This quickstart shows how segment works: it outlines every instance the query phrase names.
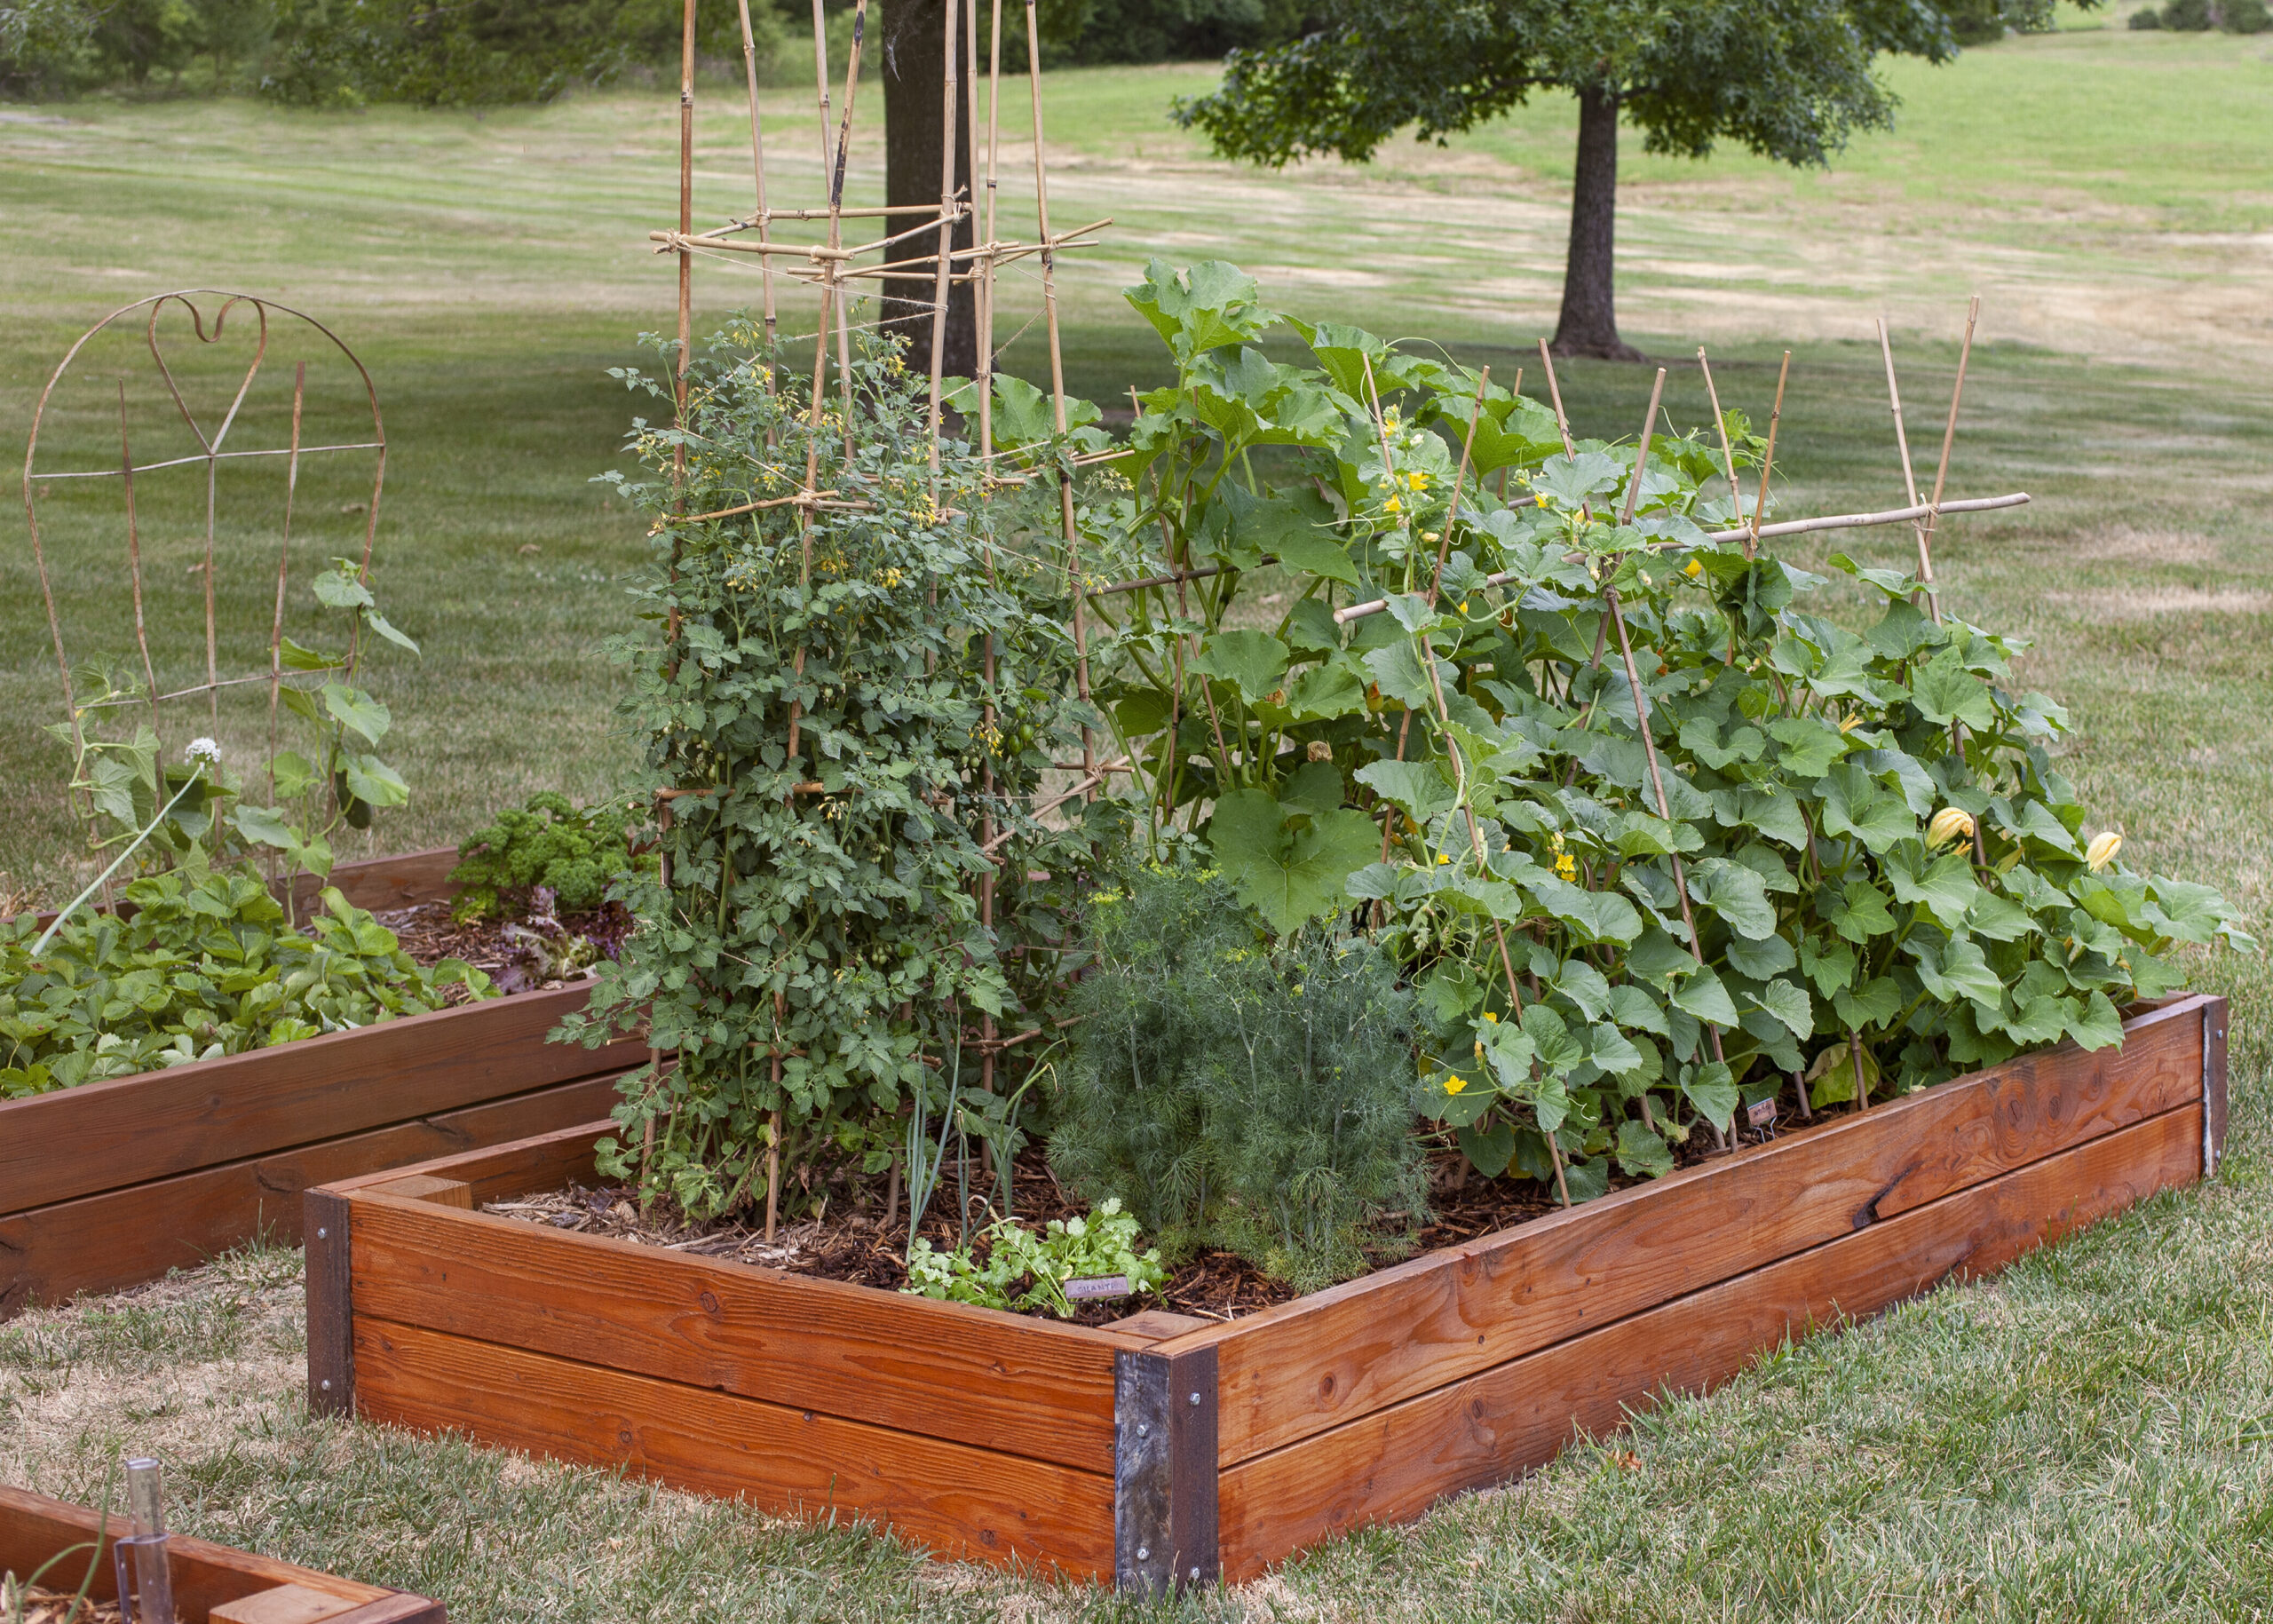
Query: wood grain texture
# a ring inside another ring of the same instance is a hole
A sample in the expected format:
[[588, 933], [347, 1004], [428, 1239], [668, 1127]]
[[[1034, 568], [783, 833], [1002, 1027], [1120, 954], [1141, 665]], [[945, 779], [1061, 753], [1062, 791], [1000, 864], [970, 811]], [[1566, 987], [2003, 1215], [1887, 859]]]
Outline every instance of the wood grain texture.
[[376, 912], [453, 899], [460, 889], [446, 877], [461, 860], [455, 847], [438, 847], [397, 856], [336, 865], [328, 879], [303, 874], [293, 880], [294, 901], [302, 916], [316, 906], [319, 894], [327, 884], [337, 888], [352, 906]]
[[455, 1430], [487, 1442], [569, 1461], [614, 1466], [682, 1488], [747, 1499], [766, 1510], [803, 1517], [873, 1517], [943, 1556], [996, 1562], [1021, 1559], [1083, 1578], [1111, 1573], [1113, 1512], [1110, 1477], [790, 1407], [359, 1315], [356, 1327], [360, 1407], [365, 1416], [429, 1430]]
[[448, 1624], [444, 1604], [408, 1592], [396, 1592], [329, 1620], [325, 1624]]
[[716, 1391], [1105, 1474], [1113, 1470], [1113, 1352], [1142, 1339], [559, 1231], [496, 1216], [391, 1199], [369, 1185], [352, 1194], [354, 1313], [579, 1360]]
[[285, 1243], [300, 1239], [304, 1190], [362, 1172], [385, 1176], [385, 1170], [423, 1158], [514, 1139], [606, 1110], [616, 1099], [614, 1079], [603, 1075], [269, 1156], [235, 1162], [0, 1217], [0, 1320], [36, 1303], [57, 1303], [83, 1292], [118, 1289], [161, 1277], [170, 1269], [197, 1267], [222, 1250], [263, 1233]]
[[371, 1026], [0, 1104], [0, 1188], [9, 1211], [20, 1211], [432, 1115], [575, 1079], [626, 1071], [645, 1061], [645, 1045], [626, 1041], [598, 1050], [545, 1042], [547, 1032], [589, 1000], [590, 986], [580, 984], [379, 1023]]
[[1598, 1435], [1621, 1425], [1628, 1407], [1663, 1391], [1701, 1392], [1726, 1381], [1761, 1351], [1841, 1318], [1868, 1314], [1952, 1277], [1989, 1274], [2035, 1246], [2198, 1175], [2202, 1114], [2198, 1104], [2157, 1116], [1885, 1221], [1374, 1413], [1225, 1470], [1220, 1482], [1219, 1525], [1225, 1579], [1248, 1579], [1281, 1557], [1352, 1525], [1414, 1518], [1445, 1495], [1502, 1480], [1551, 1459], [1580, 1428]]
[[495, 1145], [447, 1152], [429, 1160], [331, 1181], [327, 1187], [344, 1194], [404, 1176], [423, 1175], [468, 1183], [477, 1208], [487, 1202], [559, 1189], [573, 1180], [588, 1180], [595, 1176], [594, 1151], [598, 1140], [618, 1131], [613, 1120], [603, 1119], [581, 1122]]
[[1226, 1467], [1760, 1264], [1885, 1220], [2074, 1145], [2201, 1098], [2201, 999], [2177, 1000], [2132, 1022], [2123, 1049], [2087, 1055], [2070, 1045], [1779, 1138], [1267, 1311], [1157, 1345], [1170, 1352], [1212, 1343], [1221, 1347], [1221, 1462]]
[[[202, 1620], [212, 1607], [281, 1585], [294, 1585], [337, 1597], [355, 1608], [405, 1598], [432, 1608], [430, 1602], [178, 1534], [169, 1541], [169, 1555], [178, 1607], [184, 1619]], [[25, 1575], [66, 1547], [93, 1539], [101, 1519], [94, 1509], [67, 1504], [0, 1485], [0, 1568]], [[107, 1550], [97, 1569], [92, 1592], [99, 1600], [115, 1599], [112, 1565]], [[132, 1528], [124, 1515], [113, 1514], [107, 1526], [110, 1539], [130, 1535]], [[66, 1590], [76, 1590], [84, 1557], [67, 1558], [71, 1578]]]
[[403, 1200], [416, 1200], [466, 1211], [474, 1210], [471, 1186], [464, 1182], [426, 1175], [410, 1175], [387, 1178], [368, 1187], [371, 1192]]

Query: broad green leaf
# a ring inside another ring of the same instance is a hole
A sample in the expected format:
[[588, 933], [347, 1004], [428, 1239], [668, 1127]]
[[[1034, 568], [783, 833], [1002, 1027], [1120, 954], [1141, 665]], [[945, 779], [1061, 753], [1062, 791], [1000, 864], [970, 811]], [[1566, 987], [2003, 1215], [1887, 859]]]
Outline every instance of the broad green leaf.
[[1775, 935], [1778, 918], [1760, 875], [1748, 867], [1723, 859], [1707, 857], [1690, 866], [1690, 895], [1712, 910], [1738, 935], [1757, 941]]
[[1534, 1002], [1525, 1008], [1520, 1018], [1522, 1031], [1532, 1045], [1540, 1066], [1548, 1073], [1562, 1073], [1582, 1063], [1586, 1059], [1585, 1050], [1561, 1017], [1544, 1006]]
[[1957, 650], [1948, 648], [1913, 673], [1911, 684], [1911, 700], [1926, 719], [1942, 726], [1957, 721], [1976, 730], [1992, 730], [1996, 723], [1995, 709], [1985, 684], [1966, 669]]
[[391, 715], [384, 704], [360, 690], [336, 681], [324, 684], [320, 693], [326, 710], [345, 727], [375, 747], [380, 742], [391, 725]]
[[1987, 963], [1981, 948], [1970, 940], [1956, 939], [1939, 948], [1931, 942], [1913, 939], [1905, 946], [1928, 994], [1945, 1004], [1964, 997], [1982, 1005], [1986, 1010], [2001, 1012], [2004, 990], [2000, 980]]
[[[1496, 1178], [1504, 1172], [1514, 1150], [1515, 1130], [1513, 1124], [1502, 1121], [1495, 1124], [1488, 1131], [1479, 1132], [1472, 1127], [1461, 1127], [1456, 1137], [1462, 1152], [1478, 1172], [1487, 1178]], [[1488, 1100], [1488, 1091], [1477, 1090]]]
[[1790, 981], [1776, 979], [1765, 982], [1756, 994], [1748, 994], [1761, 1006], [1788, 1028], [1795, 1038], [1804, 1041], [1812, 1034], [1814, 1024], [1812, 1002], [1804, 988]]
[[406, 804], [409, 797], [407, 784], [394, 769], [370, 755], [356, 754], [346, 757], [343, 768], [348, 788], [358, 799], [376, 807]]
[[352, 565], [342, 560], [337, 567], [318, 574], [312, 583], [318, 601], [326, 606], [338, 608], [369, 608], [376, 602], [368, 590], [359, 578], [359, 574]]
[[1769, 731], [1780, 747], [1777, 764], [1788, 779], [1802, 780], [1820, 777], [1853, 746], [1848, 735], [1812, 717], [1777, 718], [1769, 724]]
[[1739, 1016], [1717, 973], [1708, 967], [1699, 966], [1687, 978], [1675, 984], [1669, 994], [1672, 1004], [1706, 1023], [1724, 1027], [1734, 1026]]
[[382, 638], [416, 654], [421, 653], [418, 644], [392, 625], [375, 608], [367, 609], [364, 616], [367, 624]]
[[1887, 791], [1859, 768], [1843, 763], [1835, 766], [1815, 786], [1821, 801], [1821, 827], [1826, 836], [1852, 836], [1874, 853], [1884, 853], [1897, 842], [1918, 835], [1918, 823], [1905, 800]]
[[1730, 966], [1750, 978], [1763, 980], [1795, 966], [1799, 961], [1791, 942], [1778, 933], [1755, 941], [1737, 934], [1730, 938], [1724, 953]]
[[1891, 1022], [1901, 1011], [1903, 1002], [1899, 986], [1889, 977], [1880, 976], [1873, 978], [1857, 992], [1842, 988], [1833, 992], [1832, 1002], [1837, 1019], [1849, 1030], [1858, 1031]]
[[1244, 901], [1255, 907], [1277, 934], [1287, 935], [1308, 921], [1335, 910], [1345, 900], [1347, 878], [1376, 859], [1381, 832], [1364, 813], [1344, 809], [1318, 818], [1299, 814], [1292, 819], [1267, 792], [1243, 788], [1219, 797], [1208, 833], [1216, 864]]
[[287, 637], [281, 639], [279, 653], [282, 667], [289, 670], [313, 670], [338, 669], [345, 664], [345, 657], [305, 648]]
[[1560, 963], [1552, 979], [1552, 987], [1579, 1008], [1589, 1021], [1599, 1020], [1611, 1008], [1611, 990], [1605, 978], [1598, 970], [1579, 959], [1568, 959]]
[[1663, 1010], [1653, 998], [1641, 987], [1629, 984], [1621, 984], [1610, 988], [1610, 1014], [1622, 1027], [1652, 1033], [1661, 1036], [1670, 1036], [1669, 1028]]
[[1944, 929], [1954, 931], [1962, 927], [1977, 900], [1997, 900], [1984, 893], [1975, 881], [1968, 852], [1949, 852], [1928, 862], [1923, 861], [1923, 850], [1916, 843], [1905, 842], [1887, 853], [1882, 868], [1897, 903], [1924, 907]]
[[1620, 1123], [1616, 1149], [1617, 1159], [1623, 1172], [1633, 1177], [1661, 1177], [1674, 1170], [1674, 1158], [1663, 1137], [1639, 1121], [1628, 1119]]
[[1403, 810], [1424, 828], [1456, 804], [1456, 792], [1437, 762], [1383, 761], [1370, 763], [1356, 770], [1355, 778]]
[[1728, 1066], [1715, 1062], [1697, 1066], [1691, 1076], [1682, 1084], [1683, 1093], [1697, 1110], [1724, 1135], [1728, 1130], [1740, 1097]]
[[1288, 652], [1286, 645], [1269, 634], [1249, 629], [1216, 632], [1206, 640], [1200, 654], [1190, 661], [1188, 669], [1232, 683], [1248, 704], [1263, 701], [1279, 690], [1287, 666]]
[[2120, 1018], [2112, 1002], [2103, 993], [2093, 991], [2086, 1001], [2082, 1017], [2071, 1021], [2068, 1028], [2069, 1034], [2086, 1050], [2121, 1045], [2124, 1037]]
[[[1401, 637], [1398, 641], [1366, 653], [1364, 661], [1382, 694], [1409, 708], [1424, 711], [1434, 709], [1434, 692], [1427, 669], [1422, 664], [1414, 639]], [[1440, 658], [1436, 662], [1438, 678], [1448, 691], [1455, 685], [1457, 670]]]
[[1255, 337], [1281, 318], [1257, 304], [1257, 281], [1226, 262], [1207, 261], [1180, 270], [1156, 257], [1149, 263], [1145, 282], [1123, 291], [1130, 305], [1149, 320], [1182, 362], [1188, 363], [1208, 350]]
[[292, 848], [299, 844], [299, 836], [283, 812], [274, 808], [257, 808], [240, 804], [230, 813], [230, 821], [247, 840], [281, 850]]

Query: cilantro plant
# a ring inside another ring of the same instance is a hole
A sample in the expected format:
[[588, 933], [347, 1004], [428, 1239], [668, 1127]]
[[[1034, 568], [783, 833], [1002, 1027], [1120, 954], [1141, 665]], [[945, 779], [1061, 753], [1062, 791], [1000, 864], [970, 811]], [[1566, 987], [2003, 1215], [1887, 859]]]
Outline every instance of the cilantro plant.
[[12, 1097], [227, 1055], [440, 1008], [455, 984], [478, 999], [490, 991], [482, 972], [454, 961], [424, 971], [400, 949], [396, 937], [329, 887], [322, 891], [322, 911], [297, 931], [257, 875], [219, 869], [195, 875], [178, 870], [139, 877], [125, 888], [132, 915], [75, 915], [62, 922], [44, 947], [35, 953], [42, 932], [30, 915], [0, 923], [0, 1097]]
[[526, 911], [531, 893], [539, 886], [552, 891], [558, 912], [587, 913], [602, 906], [611, 885], [638, 867], [653, 867], [653, 859], [635, 860], [631, 853], [632, 812], [620, 804], [579, 807], [558, 793], [543, 792], [531, 797], [521, 809], [508, 809], [460, 846], [461, 860], [447, 877], [462, 887], [451, 911], [458, 921], [509, 918]]
[[[1726, 487], [1752, 461], [1741, 420], [1640, 448], [1565, 438], [1553, 413], [1461, 368], [1347, 329], [1282, 319], [1232, 266], [1154, 266], [1129, 297], [1169, 345], [1178, 381], [1145, 397], [1120, 471], [1132, 487], [1106, 520], [1152, 551], [1144, 589], [1108, 599], [1114, 635], [1097, 690], [1137, 771], [1133, 790], [1155, 850], [1197, 844], [1261, 922], [1282, 938], [1335, 913], [1373, 928], [1424, 1004], [1430, 1108], [1486, 1175], [1514, 1167], [1580, 1199], [1605, 1189], [1610, 1173], [1662, 1175], [1697, 1131], [1726, 1136], [1738, 1106], [1802, 1078], [1815, 1106], [1906, 1091], [2066, 1037], [2094, 1049], [2120, 1042], [2122, 1009], [2179, 986], [2174, 947], [2248, 940], [2209, 888], [2130, 872], [2054, 764], [2065, 718], [2049, 700], [2007, 685], [2020, 641], [1920, 609], [1915, 580], [1833, 558], [1880, 606], [1859, 633], [1806, 606], [1823, 579], [1705, 530], [1747, 517]], [[1287, 607], [1263, 617], [1239, 591], [1267, 558], [1292, 580]], [[1309, 345], [1309, 364], [1269, 360], [1256, 340], [1284, 325]]]
[[[991, 1015], [1011, 1020], [1055, 972], [1053, 945], [1061, 881], [1085, 859], [1084, 823], [1034, 817], [1033, 795], [1057, 753], [1077, 748], [1067, 583], [1052, 499], [1029, 526], [1023, 486], [993, 487], [988, 465], [949, 441], [931, 467], [925, 391], [891, 347], [868, 350], [853, 362], [851, 423], [763, 353], [755, 322], [740, 321], [693, 360], [685, 430], [639, 426], [630, 446], [653, 475], [622, 484], [625, 495], [654, 516], [652, 563], [638, 590], [647, 630], [614, 646], [631, 674], [625, 718], [645, 746], [645, 790], [669, 792], [659, 839], [667, 870], [630, 877], [625, 898], [640, 922], [617, 963], [602, 966], [589, 1018], [569, 1028], [590, 1040], [643, 1020], [671, 1066], [630, 1077], [603, 1166], [701, 1217], [763, 1192], [766, 1151], [778, 1145], [790, 1196], [836, 1163], [883, 1171], [904, 1143], [898, 1113], [915, 1093], [946, 1114], [946, 1043]], [[975, 889], [990, 867], [997, 881], [994, 926], [982, 923]], [[626, 372], [627, 385], [668, 398], [669, 382]], [[808, 486], [827, 494], [812, 507], [790, 500]]]
[[1065, 1287], [1073, 1279], [1120, 1277], [1134, 1295], [1154, 1290], [1168, 1278], [1158, 1248], [1138, 1251], [1139, 1225], [1116, 1200], [1107, 1199], [1087, 1216], [1049, 1220], [1040, 1235], [1007, 1218], [989, 1226], [973, 1243], [939, 1253], [923, 1237], [915, 1239], [909, 1260], [907, 1294], [1020, 1311], [1041, 1310], [1069, 1319], [1078, 1311]]

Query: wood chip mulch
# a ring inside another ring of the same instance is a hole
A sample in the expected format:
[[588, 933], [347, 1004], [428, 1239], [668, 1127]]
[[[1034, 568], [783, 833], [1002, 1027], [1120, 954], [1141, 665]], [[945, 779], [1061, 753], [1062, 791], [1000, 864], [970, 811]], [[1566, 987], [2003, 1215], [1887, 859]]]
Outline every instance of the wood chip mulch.
[[[474, 920], [461, 923], [452, 918], [449, 903], [437, 901], [405, 908], [376, 912], [373, 918], [395, 934], [401, 949], [424, 968], [451, 959], [459, 959], [487, 973], [502, 991], [510, 993], [557, 987], [572, 979], [589, 978], [591, 968], [584, 966], [566, 976], [547, 974], [546, 957], [532, 937], [542, 937], [548, 945], [584, 938], [603, 958], [614, 959], [635, 923], [621, 904], [610, 903], [593, 912], [518, 921]], [[463, 989], [453, 989], [453, 1002], [463, 1001]]]
[[[76, 1591], [58, 1592], [37, 1586], [26, 1586], [21, 1594], [21, 1624], [120, 1624], [121, 1612], [117, 1603], [89, 1601], [74, 1609]], [[15, 1624], [19, 1615], [9, 1609], [14, 1598], [12, 1592], [0, 1592], [0, 1616]]]

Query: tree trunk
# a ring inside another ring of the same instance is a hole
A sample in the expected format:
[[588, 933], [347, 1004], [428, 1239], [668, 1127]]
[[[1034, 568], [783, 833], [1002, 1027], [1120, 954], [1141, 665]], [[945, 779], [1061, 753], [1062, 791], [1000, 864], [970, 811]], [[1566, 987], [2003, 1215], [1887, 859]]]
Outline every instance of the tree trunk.
[[[880, 46], [886, 121], [886, 200], [889, 204], [938, 206], [941, 194], [946, 0], [891, 0], [883, 9]], [[922, 259], [923, 268], [883, 281], [881, 316], [886, 332], [907, 340], [907, 365], [920, 375], [930, 371], [938, 234], [934, 228], [894, 245], [887, 256], [894, 261]], [[943, 368], [949, 374], [970, 377], [978, 371], [973, 292], [969, 282], [951, 286]], [[967, 0], [957, 6], [956, 50], [955, 185], [969, 197], [973, 188], [969, 169], [969, 91], [974, 69], [968, 58]], [[953, 247], [965, 250], [974, 243], [969, 218], [954, 229]], [[891, 232], [905, 231], [916, 223], [916, 216], [891, 218]]]
[[1646, 358], [1619, 337], [1614, 306], [1614, 257], [1619, 99], [1613, 89], [1591, 85], [1579, 91], [1580, 116], [1566, 273], [1557, 331], [1550, 347], [1555, 353], [1638, 361]]

